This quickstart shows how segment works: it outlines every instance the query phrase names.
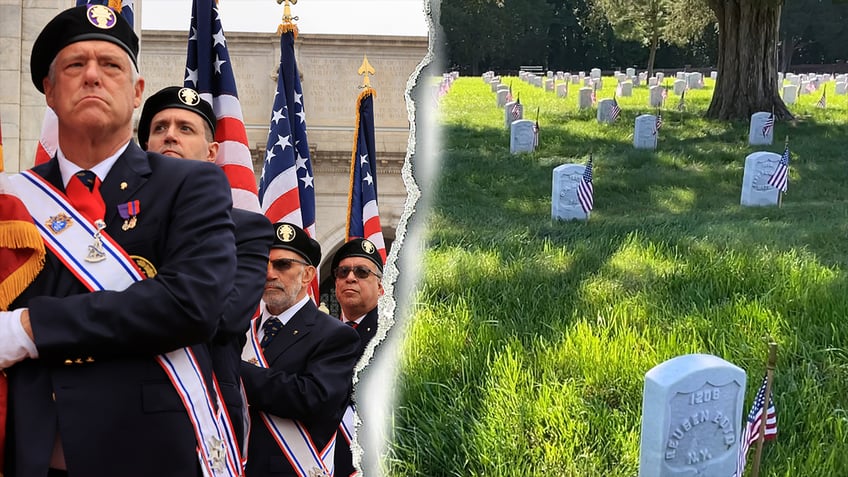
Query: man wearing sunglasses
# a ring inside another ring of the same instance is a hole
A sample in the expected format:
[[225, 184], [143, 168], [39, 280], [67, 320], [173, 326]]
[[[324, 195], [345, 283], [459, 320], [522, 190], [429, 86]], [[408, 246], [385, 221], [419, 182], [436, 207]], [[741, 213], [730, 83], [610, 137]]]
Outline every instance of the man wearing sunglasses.
[[[358, 359], [359, 337], [356, 331], [318, 309], [307, 293], [321, 258], [320, 244], [308, 236], [303, 229], [293, 224], [283, 222], [274, 224], [274, 238], [269, 255], [265, 285], [259, 313], [250, 326], [248, 340], [242, 355], [241, 374], [247, 394], [251, 418], [246, 475], [253, 477], [272, 475], [331, 475], [333, 466], [333, 445], [351, 388], [354, 367]], [[294, 467], [301, 469], [304, 473], [296, 473]]]
[[[381, 281], [383, 269], [383, 261], [376, 246], [367, 239], [358, 238], [347, 242], [335, 253], [331, 265], [332, 272], [335, 279], [335, 295], [341, 307], [340, 321], [355, 329], [360, 337], [359, 358], [361, 358], [371, 339], [375, 336], [378, 326], [378, 314], [377, 305], [379, 297], [384, 293]], [[355, 474], [350, 444], [354, 434], [354, 407], [351, 398], [339, 435], [345, 439], [338, 439], [336, 447], [336, 476], [348, 477]]]
[[[270, 221], [262, 214], [234, 208], [230, 212], [235, 226], [234, 232], [236, 244], [236, 276], [221, 312], [218, 329], [210, 346], [213, 367], [227, 412], [242, 454], [246, 449], [246, 434], [248, 426], [247, 405], [244, 401], [239, 372], [241, 354], [250, 320], [254, 316], [262, 295], [263, 274], [267, 266], [267, 259], [273, 235]], [[138, 141], [143, 149], [176, 158], [215, 163], [220, 145], [214, 139], [217, 121], [212, 105], [204, 99], [192, 88], [172, 86], [161, 89], [146, 100], [138, 124]]]

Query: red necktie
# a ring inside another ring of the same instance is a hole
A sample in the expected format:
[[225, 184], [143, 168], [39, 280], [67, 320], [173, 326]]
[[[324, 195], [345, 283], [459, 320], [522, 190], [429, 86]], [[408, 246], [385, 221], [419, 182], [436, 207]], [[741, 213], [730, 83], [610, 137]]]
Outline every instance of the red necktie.
[[100, 181], [98, 177], [91, 171], [83, 170], [76, 173], [69, 182], [66, 188], [66, 193], [72, 205], [89, 220], [93, 222], [99, 219], [103, 219], [105, 214], [105, 203], [99, 191]]

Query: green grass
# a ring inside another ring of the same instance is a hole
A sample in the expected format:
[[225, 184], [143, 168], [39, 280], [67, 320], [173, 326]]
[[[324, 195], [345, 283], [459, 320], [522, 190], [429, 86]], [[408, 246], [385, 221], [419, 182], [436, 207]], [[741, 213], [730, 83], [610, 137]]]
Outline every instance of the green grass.
[[[509, 155], [509, 136], [493, 94], [481, 78], [459, 78], [441, 102], [442, 144], [441, 172], [428, 216], [424, 276], [416, 299], [402, 355], [391, 449], [385, 465], [392, 476], [636, 476], [638, 472], [643, 378], [649, 368], [683, 353], [713, 353], [747, 370], [749, 379], [744, 414], [765, 369], [766, 335], [779, 343], [774, 389], [780, 436], [765, 446], [761, 476], [848, 476], [848, 209], [844, 193], [848, 180], [848, 97], [829, 94], [827, 111], [813, 107], [821, 94], [804, 95], [792, 109], [798, 120], [776, 124], [773, 147], [747, 146], [748, 122], [721, 122], [702, 119], [714, 85], [686, 93], [686, 113], [666, 109], [657, 151], [636, 151], [632, 145], [633, 121], [638, 114], [655, 112], [647, 106], [647, 88], [635, 88], [633, 97], [619, 98], [623, 117], [613, 125], [597, 124], [593, 111], [577, 111], [575, 85], [565, 99], [512, 78], [504, 78], [525, 105], [525, 117], [534, 120], [539, 107], [541, 146], [534, 154]], [[744, 157], [757, 149], [782, 153], [784, 136], [789, 135], [792, 158], [789, 189], [780, 208], [744, 208], [739, 205]], [[562, 163], [584, 163], [591, 151], [595, 161], [595, 208], [588, 223], [550, 220], [551, 170]], [[614, 80], [606, 77], [599, 98], [613, 97]], [[667, 103], [673, 110], [678, 98], [671, 94]]]

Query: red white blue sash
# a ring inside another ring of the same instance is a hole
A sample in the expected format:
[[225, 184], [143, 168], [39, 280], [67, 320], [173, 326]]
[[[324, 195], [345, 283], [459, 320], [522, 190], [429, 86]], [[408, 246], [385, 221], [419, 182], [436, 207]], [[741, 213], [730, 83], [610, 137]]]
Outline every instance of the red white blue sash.
[[[86, 256], [88, 246], [95, 238], [97, 228], [69, 203], [66, 196], [38, 175], [29, 170], [9, 177], [18, 195], [29, 211], [46, 245], [81, 282], [91, 291], [110, 290], [120, 291], [145, 278], [120, 245], [102, 231], [99, 238], [106, 258], [96, 263], [88, 263], [79, 258]], [[243, 474], [239, 453], [231, 425], [223, 409], [223, 401], [216, 383], [214, 389], [215, 397], [221, 405], [216, 408], [215, 401], [209, 391], [198, 363], [190, 348], [186, 347], [156, 357], [170, 379], [184, 404], [195, 431], [198, 444], [196, 451], [205, 477], [237, 477]]]
[[339, 429], [347, 443], [350, 445], [355, 437], [356, 432], [355, 425], [355, 409], [353, 403], [350, 403], [346, 408], [340, 424]]
[[[336, 436], [335, 433], [323, 450], [319, 450], [313, 441], [307, 429], [297, 420], [282, 418], [260, 411], [260, 416], [275, 441], [292, 466], [298, 476], [303, 477], [334, 477], [334, 461]], [[268, 368], [268, 364], [265, 358], [255, 330], [261, 317], [254, 317], [247, 333], [247, 342], [243, 350], [242, 359], [264, 368]]]

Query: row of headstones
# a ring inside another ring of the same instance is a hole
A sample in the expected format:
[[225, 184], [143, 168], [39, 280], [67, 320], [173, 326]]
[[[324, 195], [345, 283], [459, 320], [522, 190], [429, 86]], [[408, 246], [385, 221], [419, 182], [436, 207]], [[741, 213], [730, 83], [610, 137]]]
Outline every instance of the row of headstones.
[[[810, 94], [819, 90], [823, 85], [831, 80], [830, 75], [819, 75], [815, 77], [806, 78], [801, 75], [795, 75], [791, 76], [787, 75], [786, 81], [790, 84], [784, 84], [783, 79], [779, 78], [779, 82], [782, 86], [782, 97], [785, 104], [796, 104], [799, 95]], [[835, 94], [842, 95], [848, 94], [848, 75], [839, 75], [835, 77]]]
[[[773, 152], [763, 151], [756, 151], [746, 156], [741, 191], [740, 206], [778, 206], [781, 191], [769, 183], [769, 180], [778, 167], [781, 155]], [[573, 220], [584, 221], [589, 219], [589, 212], [585, 211], [581, 205], [578, 195], [578, 189], [586, 168], [585, 164], [563, 164], [553, 169], [551, 205], [551, 215], [553, 220]]]
[[[584, 86], [580, 88], [578, 98], [578, 109], [589, 109], [595, 106], [593, 99], [593, 93], [603, 87], [603, 81], [602, 77], [582, 76], [585, 72], [580, 72], [577, 76], [573, 76], [568, 73], [563, 73], [563, 81], [557, 84], [555, 79], [551, 78], [544, 79], [536, 74], [522, 71], [519, 75], [519, 79], [535, 86], [542, 87], [547, 91], [556, 90], [557, 97], [568, 97], [568, 83], [578, 84], [582, 81]], [[509, 95], [509, 86], [502, 84], [500, 76], [495, 76], [493, 72], [488, 72], [482, 76], [484, 81], [488, 83], [495, 94], [497, 107], [505, 108]], [[648, 105], [653, 108], [661, 107], [666, 97], [667, 91], [665, 87], [658, 84], [663, 78], [662, 73], [657, 73], [657, 76], [650, 78]], [[703, 79], [700, 73], [683, 73], [689, 75], [687, 80], [678, 79], [674, 81], [673, 91], [675, 95], [682, 95], [690, 86], [693, 81], [697, 88], [703, 88]], [[633, 81], [625, 80], [619, 83], [616, 94], [621, 97], [632, 97]], [[599, 113], [599, 121], [606, 116]]]

